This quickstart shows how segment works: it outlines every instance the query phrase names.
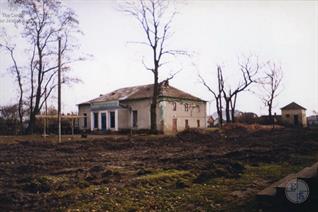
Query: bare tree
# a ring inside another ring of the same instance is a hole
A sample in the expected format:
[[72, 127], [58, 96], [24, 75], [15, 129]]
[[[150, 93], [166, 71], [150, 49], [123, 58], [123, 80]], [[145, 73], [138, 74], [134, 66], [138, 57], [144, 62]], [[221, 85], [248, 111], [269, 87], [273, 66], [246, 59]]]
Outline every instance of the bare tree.
[[20, 131], [22, 131], [23, 123], [23, 114], [24, 116], [23, 107], [23, 93], [24, 95], [23, 86], [23, 79], [21, 67], [19, 67], [15, 58], [14, 52], [15, 46], [10, 46], [7, 41], [5, 44], [1, 44], [0, 42], [0, 48], [2, 48], [9, 53], [11, 59], [13, 64], [9, 69], [11, 72], [15, 77], [18, 84], [19, 90], [18, 110], [19, 124]]
[[[16, 72], [17, 80], [22, 75], [27, 77], [26, 81], [24, 85], [18, 80], [20, 91], [20, 102], [23, 97], [23, 91], [28, 91], [29, 95], [26, 97], [27, 105], [27, 111], [29, 116], [27, 132], [32, 134], [34, 126], [36, 113], [38, 114], [46, 100], [50, 97], [57, 85], [55, 78], [57, 74], [57, 43], [58, 37], [62, 37], [63, 42], [62, 47], [62, 58], [63, 56], [62, 70], [65, 74], [70, 70], [67, 64], [84, 58], [78, 58], [70, 57], [70, 53], [76, 48], [76, 39], [72, 36], [80, 32], [78, 28], [79, 23], [74, 12], [70, 9], [65, 7], [62, 3], [57, 0], [9, 0], [11, 6], [22, 14], [23, 19], [15, 25], [21, 31], [21, 36], [28, 46], [28, 65], [24, 64], [23, 69], [18, 69], [17, 60], [14, 55], [14, 45], [2, 44], [10, 53]], [[65, 75], [64, 82], [69, 82], [78, 81]], [[45, 90], [48, 93], [45, 95]]]
[[262, 92], [261, 98], [263, 102], [268, 109], [268, 113], [269, 119], [272, 123], [272, 110], [274, 101], [276, 97], [280, 94], [281, 90], [281, 85], [283, 77], [283, 74], [281, 66], [276, 64], [275, 62], [269, 61], [265, 64], [264, 74], [265, 76], [258, 82], [261, 84]]
[[[233, 89], [232, 90], [230, 85], [228, 89], [229, 90], [223, 89], [223, 98], [225, 102], [225, 106], [226, 120], [227, 123], [232, 122], [230, 121], [235, 122], [235, 113], [237, 98], [238, 94], [248, 89], [252, 83], [254, 83], [257, 81], [256, 76], [259, 72], [260, 66], [257, 59], [257, 57], [255, 61], [251, 56], [246, 58], [243, 62], [239, 62], [239, 68], [241, 72], [242, 76], [242, 77], [237, 86]], [[222, 69], [219, 73], [223, 74]]]
[[223, 121], [222, 102], [222, 95], [224, 88], [224, 82], [223, 78], [222, 71], [221, 67], [218, 64], [217, 69], [218, 88], [217, 91], [213, 90], [212, 87], [207, 84], [203, 77], [199, 74], [198, 73], [201, 82], [209, 91], [213, 96], [215, 100], [218, 117], [220, 126], [222, 127]]
[[186, 51], [169, 49], [166, 44], [168, 39], [172, 36], [171, 28], [171, 24], [176, 13], [175, 11], [171, 11], [169, 5], [169, 1], [163, 0], [139, 0], [137, 1], [128, 1], [120, 5], [120, 10], [130, 15], [135, 18], [138, 22], [144, 33], [145, 37], [145, 41], [139, 42], [133, 42], [138, 44], [145, 45], [149, 48], [152, 54], [151, 65], [147, 65], [143, 58], [142, 62], [145, 68], [153, 73], [154, 80], [153, 81], [153, 92], [150, 113], [151, 111], [151, 131], [156, 132], [157, 130], [157, 117], [156, 110], [160, 91], [159, 74], [162, 66], [166, 64], [164, 57], [169, 56], [175, 56], [179, 54], [185, 55]]

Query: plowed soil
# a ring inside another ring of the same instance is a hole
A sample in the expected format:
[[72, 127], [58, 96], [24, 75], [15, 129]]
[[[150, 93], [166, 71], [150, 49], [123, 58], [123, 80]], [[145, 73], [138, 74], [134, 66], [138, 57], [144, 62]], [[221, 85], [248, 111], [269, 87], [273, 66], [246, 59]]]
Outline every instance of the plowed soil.
[[301, 168], [315, 161], [318, 150], [318, 130], [302, 129], [251, 129], [240, 126], [213, 131], [191, 130], [180, 133], [176, 136], [135, 136], [131, 138], [126, 136], [112, 137], [97, 136], [83, 140], [77, 139], [60, 143], [35, 139], [31, 137], [12, 137], [0, 138], [0, 211], [19, 210], [37, 210], [41, 211], [70, 209], [110, 211], [150, 211], [167, 210], [174, 211], [215, 209], [220, 210], [226, 210], [249, 207], [256, 210], [253, 202], [253, 198], [257, 192], [278, 178], [287, 173]]

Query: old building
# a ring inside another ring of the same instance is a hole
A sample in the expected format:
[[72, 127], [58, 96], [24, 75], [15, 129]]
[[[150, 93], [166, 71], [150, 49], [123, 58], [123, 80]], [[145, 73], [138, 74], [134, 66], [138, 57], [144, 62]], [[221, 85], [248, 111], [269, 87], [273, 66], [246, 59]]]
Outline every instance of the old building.
[[[79, 111], [79, 115], [85, 117], [80, 122], [80, 129], [87, 129], [92, 131], [97, 130], [113, 130], [115, 131], [131, 129], [150, 129], [150, 111], [151, 99], [153, 92], [153, 86], [152, 84], [146, 85], [122, 88], [83, 103], [78, 105]], [[206, 128], [206, 101], [193, 96], [170, 85], [166, 82], [161, 84], [159, 98], [157, 109], [157, 126], [158, 130], [167, 133], [177, 132], [189, 127], [193, 128], [195, 127], [202, 128]]]
[[281, 108], [282, 114], [282, 122], [287, 125], [291, 126], [302, 127], [307, 127], [306, 108], [303, 107], [294, 102], [291, 103]]

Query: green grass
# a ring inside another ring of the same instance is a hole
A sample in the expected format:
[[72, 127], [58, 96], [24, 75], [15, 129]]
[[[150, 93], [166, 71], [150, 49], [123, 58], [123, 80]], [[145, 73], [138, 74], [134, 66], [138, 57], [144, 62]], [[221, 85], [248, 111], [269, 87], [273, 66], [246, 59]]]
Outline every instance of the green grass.
[[[304, 161], [301, 163], [296, 163], [292, 165], [286, 162], [276, 163], [261, 163], [256, 165], [244, 164], [245, 169], [239, 178], [214, 178], [203, 184], [192, 183], [198, 174], [198, 170], [191, 170], [159, 169], [151, 170], [151, 173], [141, 176], [134, 176], [130, 175], [132, 179], [123, 186], [113, 185], [102, 185], [90, 186], [81, 190], [73, 189], [74, 195], [86, 195], [92, 197], [94, 201], [86, 200], [81, 201], [69, 206], [70, 209], [107, 211], [209, 211], [257, 211], [257, 203], [255, 199], [256, 193], [269, 185], [273, 182], [280, 179], [288, 174], [297, 172], [303, 168], [316, 162], [318, 158], [318, 154], [311, 154], [307, 155], [293, 155], [294, 160]], [[187, 186], [183, 188], [176, 188], [176, 181], [184, 182]], [[73, 195], [69, 191], [67, 195]]]
[[189, 171], [179, 170], [161, 170], [150, 174], [138, 177], [137, 180], [144, 180], [148, 181], [161, 179], [166, 178], [173, 178], [178, 176], [187, 175], [191, 173]]

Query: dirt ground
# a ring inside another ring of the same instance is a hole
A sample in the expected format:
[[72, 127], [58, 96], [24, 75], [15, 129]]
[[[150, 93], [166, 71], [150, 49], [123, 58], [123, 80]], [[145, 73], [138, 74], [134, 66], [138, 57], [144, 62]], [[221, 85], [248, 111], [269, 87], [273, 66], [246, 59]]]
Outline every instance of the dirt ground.
[[184, 211], [257, 211], [257, 205], [255, 199], [256, 193], [275, 181], [288, 174], [299, 170], [317, 161], [318, 157], [318, 130], [304, 129], [287, 129], [281, 128], [273, 130], [269, 128], [255, 127], [234, 126], [219, 130], [191, 130], [180, 133], [176, 136], [169, 136], [141, 135], [130, 138], [126, 136], [91, 136], [86, 139], [65, 136], [63, 143], [57, 143], [55, 138], [42, 138], [33, 136], [19, 137], [0, 137], [0, 211], [16, 210], [63, 211]]

